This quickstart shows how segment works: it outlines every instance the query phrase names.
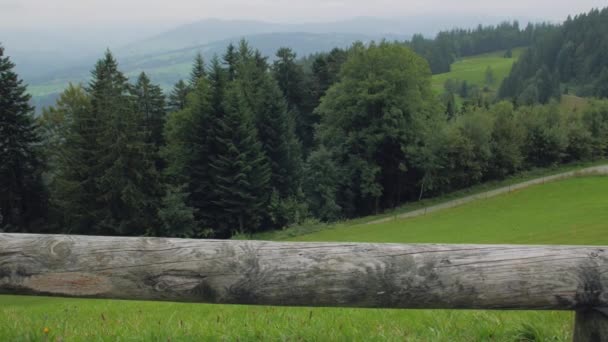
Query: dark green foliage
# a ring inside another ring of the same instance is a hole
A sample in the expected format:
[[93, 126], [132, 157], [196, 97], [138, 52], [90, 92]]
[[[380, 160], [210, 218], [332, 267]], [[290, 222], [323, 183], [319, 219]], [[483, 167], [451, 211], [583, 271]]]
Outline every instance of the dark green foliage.
[[552, 30], [553, 26], [545, 24], [535, 25], [530, 24], [524, 29], [520, 28], [519, 23], [515, 22], [504, 22], [496, 26], [479, 26], [475, 29], [457, 29], [441, 32], [433, 39], [426, 39], [420, 34], [414, 35], [408, 45], [418, 54], [427, 60], [433, 74], [449, 72], [451, 64], [458, 58], [502, 50], [507, 50], [505, 58], [512, 58], [512, 48], [530, 45], [539, 34]]
[[247, 105], [244, 94], [240, 88], [233, 84], [226, 89], [223, 116], [212, 118], [212, 130], [213, 142], [216, 149], [214, 154], [209, 157], [209, 166], [213, 188], [211, 192], [215, 223], [214, 232], [216, 236], [226, 237], [237, 231], [239, 232], [254, 231], [263, 217], [264, 206], [268, 201], [271, 171], [261, 145], [257, 138], [257, 134], [253, 121], [253, 116]]
[[524, 130], [516, 120], [513, 105], [507, 102], [500, 102], [491, 109], [494, 116], [490, 146], [492, 159], [489, 165], [488, 174], [489, 178], [501, 178], [514, 173], [522, 168], [523, 161], [522, 146], [524, 142]]
[[514, 99], [519, 103], [528, 105], [536, 102], [548, 103], [550, 99], [559, 97], [561, 83], [576, 89], [575, 94], [582, 96], [588, 96], [592, 95], [600, 97], [608, 96], [605, 90], [608, 73], [603, 71], [608, 67], [608, 8], [600, 10], [595, 9], [586, 14], [578, 15], [574, 19], [570, 18], [560, 26], [548, 31], [535, 34], [532, 47], [515, 63], [509, 76], [504, 80], [499, 92], [500, 97]]
[[443, 103], [445, 104], [445, 112], [448, 119], [452, 119], [456, 115], [457, 111], [457, 107], [454, 93], [449, 92], [445, 92], [442, 96]]
[[99, 177], [94, 180], [97, 198], [100, 203], [98, 214], [99, 221], [93, 226], [97, 233], [109, 233], [130, 235], [155, 234], [158, 224], [156, 216], [162, 194], [158, 176], [155, 166], [155, 150], [153, 144], [147, 142], [145, 131], [146, 120], [137, 104], [137, 99], [132, 96], [126, 79], [118, 69], [117, 63], [108, 51], [103, 59], [98, 62], [93, 72], [93, 80], [89, 86], [93, 115], [100, 120], [101, 129], [97, 138], [102, 148], [97, 158], [96, 168], [100, 172]]
[[434, 96], [430, 88], [430, 73], [427, 63], [408, 49], [398, 44], [381, 43], [368, 48], [358, 47], [351, 50], [350, 56], [343, 66], [339, 81], [328, 90], [318, 109], [322, 119], [319, 129], [320, 142], [329, 149], [336, 162], [346, 173], [341, 176], [345, 185], [338, 203], [343, 208], [353, 208], [357, 213], [375, 212], [384, 207], [391, 207], [400, 202], [402, 194], [412, 190], [409, 186], [406, 171], [409, 158], [405, 155], [406, 147], [417, 139], [416, 124], [424, 125], [422, 118], [430, 117], [434, 110], [431, 100]]
[[[243, 95], [245, 103], [252, 114], [258, 137], [264, 153], [267, 158], [271, 170], [270, 187], [278, 192], [279, 201], [293, 200], [301, 187], [301, 146], [295, 134], [295, 121], [292, 115], [294, 111], [289, 111], [283, 94], [276, 81], [268, 71], [268, 66], [265, 59], [261, 57], [258, 51], [251, 51], [243, 40], [239, 48], [239, 63], [237, 67], [237, 75], [234, 83]], [[268, 213], [275, 218], [270, 220], [279, 223], [286, 220], [277, 218], [279, 213]]]
[[224, 64], [227, 66], [227, 70], [228, 80], [233, 81], [236, 75], [236, 68], [238, 61], [238, 54], [236, 50], [236, 49], [232, 43], [230, 43], [224, 56], [223, 57]]
[[602, 69], [602, 71], [596, 81], [595, 88], [595, 93], [594, 95], [599, 98], [608, 98], [608, 66]]
[[171, 114], [165, 128], [165, 133], [167, 144], [162, 153], [168, 164], [165, 174], [169, 183], [176, 187], [186, 184], [188, 196], [185, 205], [196, 209], [196, 220], [201, 227], [209, 224], [208, 212], [212, 183], [209, 172], [209, 162], [211, 131], [211, 123], [214, 115], [222, 116], [221, 112], [212, 110], [211, 101], [211, 90], [207, 79], [200, 79], [195, 88], [189, 96], [188, 106], [183, 110]]
[[197, 54], [194, 61], [190, 75], [190, 81], [189, 85], [191, 88], [195, 88], [199, 80], [205, 77], [206, 72], [205, 69], [205, 64], [202, 56], [199, 52]]
[[41, 220], [45, 218], [46, 204], [46, 191], [42, 181], [43, 163], [40, 144], [41, 140], [33, 115], [33, 109], [29, 104], [30, 97], [26, 92], [26, 87], [23, 82], [13, 70], [14, 65], [4, 53], [4, 48], [0, 45], [0, 229], [5, 230], [30, 231], [40, 230], [35, 225], [41, 226]]
[[328, 54], [323, 54], [318, 56], [313, 63], [312, 67], [313, 79], [313, 87], [314, 95], [319, 99], [323, 97], [328, 89], [339, 80], [340, 72], [342, 65], [347, 60], [348, 53], [341, 49], [335, 48]]
[[523, 152], [527, 163], [531, 166], [545, 166], [559, 163], [563, 160], [568, 144], [568, 138], [564, 129], [558, 105], [554, 103], [544, 107], [528, 107], [520, 109], [518, 121], [524, 125], [526, 134], [523, 147]]
[[54, 175], [51, 185], [52, 195], [52, 206], [55, 219], [60, 226], [60, 230], [67, 233], [90, 234], [96, 233], [90, 227], [99, 220], [99, 205], [96, 180], [100, 174], [97, 163], [102, 150], [97, 138], [101, 129], [101, 124], [99, 119], [93, 115], [90, 96], [79, 86], [71, 86], [61, 94], [54, 108], [48, 109], [63, 117], [66, 124], [64, 139], [57, 147], [51, 157], [56, 160], [52, 165]]
[[337, 200], [339, 185], [342, 180], [340, 171], [335, 164], [331, 155], [327, 149], [322, 146], [316, 150], [309, 156], [304, 169], [304, 187], [306, 195], [312, 214], [319, 219], [327, 221], [334, 221], [341, 217], [341, 207], [338, 205]]
[[198, 231], [198, 227], [195, 218], [195, 209], [188, 206], [186, 203], [188, 199], [188, 193], [184, 186], [170, 186], [162, 201], [162, 205], [158, 213], [159, 219], [162, 225], [162, 230], [158, 231], [162, 236], [188, 238], [199, 237], [204, 236]]
[[295, 117], [295, 131], [298, 138], [301, 142], [305, 155], [312, 149], [314, 142], [314, 125], [318, 122], [318, 118], [313, 112], [315, 106], [319, 99], [314, 99], [311, 87], [311, 79], [306, 75], [302, 66], [296, 62], [296, 55], [288, 48], [280, 48], [276, 55], [277, 59], [273, 65], [273, 74], [285, 98], [292, 117]]
[[152, 151], [155, 155], [154, 162], [158, 170], [161, 170], [165, 165], [158, 154], [160, 149], [164, 144], [163, 131], [166, 118], [165, 103], [165, 99], [161, 89], [158, 85], [153, 85], [145, 73], [141, 73], [136, 83], [132, 89], [132, 92], [135, 97], [137, 109], [142, 117], [143, 128], [145, 136], [145, 142], [151, 145]]
[[175, 85], [168, 99], [168, 104], [167, 102], [169, 112], [174, 112], [182, 110], [186, 107], [187, 97], [190, 89], [186, 83], [182, 79], [175, 84]]
[[595, 158], [600, 158], [608, 156], [608, 101], [595, 101], [582, 113], [582, 120], [585, 127], [590, 133], [593, 147], [593, 154]]
[[97, 205], [94, 180], [96, 174], [96, 154], [100, 149], [96, 136], [99, 130], [99, 121], [92, 116], [91, 104], [89, 95], [79, 86], [70, 85], [60, 96], [55, 105], [44, 110], [41, 122], [45, 139], [44, 143], [48, 147], [47, 154], [50, 168], [49, 177], [50, 189], [52, 193], [51, 202], [51, 212], [53, 223], [59, 226], [53, 228], [60, 232], [77, 233], [88, 233], [88, 227], [97, 219], [92, 215]]
[[[61, 148], [54, 185], [54, 204], [62, 214], [62, 227], [65, 231], [86, 234], [114, 234], [127, 235], [158, 234], [157, 212], [162, 194], [161, 186], [155, 166], [155, 147], [149, 140], [151, 135], [147, 133], [151, 126], [144, 116], [143, 89], [146, 77], [140, 78], [139, 86], [132, 88], [118, 69], [116, 61], [107, 51], [104, 58], [98, 61], [92, 73], [93, 78], [85, 94], [81, 89], [72, 87], [65, 92], [56, 107], [65, 114], [68, 125], [66, 139]], [[149, 114], [154, 111], [149, 107]]]

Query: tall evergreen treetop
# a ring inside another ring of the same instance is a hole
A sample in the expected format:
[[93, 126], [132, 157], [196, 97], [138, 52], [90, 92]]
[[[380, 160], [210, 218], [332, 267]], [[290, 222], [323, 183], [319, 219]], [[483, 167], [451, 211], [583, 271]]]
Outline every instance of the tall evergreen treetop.
[[200, 79], [205, 77], [206, 73], [204, 60], [200, 52], [195, 56], [195, 57], [190, 75], [190, 87], [194, 88]]
[[148, 137], [148, 142], [158, 147], [163, 144], [163, 138], [162, 133], [166, 115], [165, 108], [165, 99], [160, 86], [153, 84], [143, 71], [139, 76], [133, 88], [133, 94], [135, 95], [137, 108], [143, 116], [143, 120], [144, 128]]
[[227, 67], [228, 78], [229, 80], [233, 80], [235, 78], [236, 74], [236, 67], [238, 63], [239, 54], [236, 50], [235, 46], [231, 43], [227, 46], [227, 50], [223, 57], [223, 61], [224, 63]]
[[44, 192], [41, 180], [42, 162], [40, 154], [40, 138], [33, 116], [33, 109], [29, 104], [30, 96], [26, 92], [26, 87], [23, 82], [13, 70], [15, 66], [10, 60], [8, 56], [4, 56], [4, 48], [0, 45], [0, 229], [16, 229], [27, 230], [36, 217], [43, 217], [44, 201]]
[[190, 92], [190, 88], [183, 80], [179, 80], [174, 86], [168, 98], [167, 106], [168, 112], [175, 112], [181, 110], [183, 110], [186, 106], [188, 93]]
[[223, 117], [214, 117], [213, 122], [213, 138], [218, 149], [215, 154], [211, 155], [209, 165], [214, 186], [212, 190], [216, 216], [217, 234], [221, 236], [229, 236], [232, 231], [251, 231], [257, 227], [263, 216], [263, 209], [268, 200], [269, 192], [270, 169], [258, 138], [252, 115], [239, 88], [233, 85], [228, 87], [223, 105], [225, 112]]

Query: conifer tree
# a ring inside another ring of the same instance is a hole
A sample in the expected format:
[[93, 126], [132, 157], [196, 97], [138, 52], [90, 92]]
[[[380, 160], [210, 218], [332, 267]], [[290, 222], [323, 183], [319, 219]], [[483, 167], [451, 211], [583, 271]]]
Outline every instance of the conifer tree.
[[93, 72], [93, 79], [89, 86], [93, 115], [102, 121], [98, 140], [103, 152], [98, 158], [99, 177], [96, 181], [98, 198], [101, 202], [99, 220], [94, 224], [97, 233], [129, 235], [154, 234], [158, 226], [157, 213], [162, 193], [154, 163], [154, 155], [151, 144], [147, 143], [143, 128], [144, 120], [142, 113], [138, 110], [136, 101], [130, 93], [126, 77], [118, 69], [118, 65], [109, 50], [102, 60], [98, 62]]
[[191, 88], [195, 88], [198, 81], [202, 78], [204, 78], [206, 73], [204, 60], [200, 52], [195, 56], [195, 57], [194, 61], [190, 75], [190, 81], [189, 85]]
[[158, 155], [160, 147], [164, 144], [163, 129], [166, 118], [165, 105], [165, 100], [160, 86], [152, 84], [150, 80], [146, 74], [142, 72], [138, 78], [136, 83], [132, 89], [132, 92], [135, 97], [137, 109], [142, 117], [143, 128], [145, 135], [145, 143], [150, 144], [154, 155], [154, 163], [158, 170], [162, 169], [164, 164], [159, 155]]
[[33, 108], [29, 104], [30, 96], [26, 92], [26, 87], [23, 82], [13, 70], [15, 65], [10, 60], [8, 56], [4, 57], [4, 48], [0, 45], [0, 210], [0, 229], [6, 230], [29, 231], [34, 222], [43, 218], [45, 214], [46, 203], [46, 194], [41, 178], [43, 167], [39, 145], [41, 140], [33, 115]]
[[168, 166], [164, 173], [170, 186], [164, 200], [165, 208], [161, 214], [163, 221], [167, 219], [167, 213], [172, 211], [165, 207], [170, 203], [174, 206], [172, 210], [177, 210], [175, 207], [180, 198], [184, 201], [183, 208], [191, 208], [197, 227], [192, 236], [200, 237], [200, 227], [212, 227], [209, 198], [212, 185], [209, 173], [209, 137], [211, 109], [210, 100], [211, 93], [207, 79], [201, 78], [189, 97], [189, 102], [186, 109], [170, 114], [165, 129], [167, 144], [162, 151]]
[[[97, 140], [101, 123], [93, 115], [90, 97], [81, 86], [75, 86], [71, 85], [61, 94], [55, 106], [48, 109], [47, 113], [59, 118], [64, 126], [61, 130], [62, 136], [55, 144], [51, 143], [53, 137], [49, 135], [44, 143], [53, 145], [53, 151], [49, 150], [48, 158], [51, 160], [52, 174], [50, 185], [52, 194], [51, 201], [51, 207], [54, 220], [57, 225], [57, 231], [66, 233], [87, 234], [95, 233], [90, 228], [98, 221], [100, 203], [97, 197], [97, 187], [96, 180], [99, 175], [99, 171], [97, 167], [98, 157], [103, 151]], [[49, 123], [45, 123], [43, 127], [47, 130]]]
[[312, 105], [311, 90], [306, 80], [305, 74], [302, 66], [296, 63], [296, 55], [290, 48], [280, 48], [276, 55], [278, 59], [273, 64], [273, 73], [278, 85], [282, 92], [287, 103], [290, 114], [295, 120], [295, 132], [302, 145], [303, 149], [305, 153], [312, 148], [314, 141], [314, 126], [318, 121], [318, 117], [313, 113], [314, 105]]
[[223, 58], [224, 63], [227, 67], [227, 71], [228, 79], [229, 80], [231, 81], [235, 79], [236, 73], [236, 68], [238, 61], [238, 53], [236, 50], [235, 46], [231, 43], [227, 46], [227, 50]]
[[270, 169], [257, 137], [257, 133], [253, 121], [252, 114], [247, 105], [241, 89], [233, 84], [227, 88], [223, 104], [224, 112], [222, 117], [217, 116], [212, 119], [214, 144], [217, 149], [214, 154], [210, 156], [209, 166], [214, 186], [212, 190], [216, 221], [215, 235], [225, 237], [237, 230], [241, 232], [255, 230], [263, 216], [263, 209], [268, 200], [269, 193]]
[[179, 80], [174, 86], [170, 94], [169, 94], [167, 106], [168, 112], [174, 112], [182, 110], [186, 107], [188, 92], [189, 94], [190, 89], [186, 83], [182, 80]]

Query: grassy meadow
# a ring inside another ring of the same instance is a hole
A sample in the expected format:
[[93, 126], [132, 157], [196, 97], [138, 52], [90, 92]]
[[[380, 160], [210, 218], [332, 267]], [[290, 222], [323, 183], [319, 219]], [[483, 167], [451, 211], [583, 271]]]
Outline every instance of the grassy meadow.
[[471, 85], [476, 85], [482, 88], [485, 84], [485, 72], [487, 67], [491, 67], [493, 71], [495, 80], [493, 88], [499, 87], [503, 80], [509, 73], [513, 64], [523, 52], [524, 48], [512, 49], [512, 58], [504, 58], [505, 51], [500, 51], [484, 54], [462, 58], [458, 60], [451, 65], [451, 72], [433, 75], [431, 83], [433, 89], [438, 92], [442, 92], [445, 82], [449, 79], [453, 79], [462, 81], [466, 81]]
[[[566, 312], [466, 311], [444, 310], [390, 310], [334, 308], [287, 308], [72, 299], [34, 297], [0, 296], [0, 341], [130, 341], [134, 340], [179, 341], [205, 340], [212, 341], [455, 341], [568, 341], [571, 337], [574, 314]], [[594, 176], [569, 179], [537, 186], [420, 217], [375, 224], [366, 224], [360, 220], [340, 224], [309, 234], [287, 238], [292, 241], [426, 242], [445, 243], [570, 244], [608, 245], [608, 177]], [[267, 233], [264, 238], [273, 238]]]

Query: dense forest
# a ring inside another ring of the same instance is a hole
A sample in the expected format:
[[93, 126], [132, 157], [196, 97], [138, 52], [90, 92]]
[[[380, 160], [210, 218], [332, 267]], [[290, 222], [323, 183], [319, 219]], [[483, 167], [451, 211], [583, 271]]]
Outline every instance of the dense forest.
[[546, 103], [553, 98], [558, 98], [563, 93], [570, 93], [585, 96], [608, 97], [608, 7], [601, 10], [593, 10], [586, 14], [577, 15], [573, 18], [569, 17], [563, 24], [554, 30], [540, 36], [514, 66], [509, 76], [502, 85], [500, 92], [501, 98], [509, 98], [520, 104]]
[[[567, 110], [549, 97], [524, 101], [499, 101], [470, 104], [452, 110], [431, 88], [432, 63], [422, 50], [427, 42], [416, 37], [411, 43], [387, 42], [361, 44], [309, 57], [303, 62], [288, 48], [281, 48], [271, 62], [244, 40], [207, 62], [196, 55], [189, 79], [178, 82], [168, 96], [143, 73], [132, 83], [126, 78], [109, 50], [93, 67], [88, 85], [70, 85], [53, 106], [44, 109], [41, 117], [34, 117], [25, 86], [0, 48], [0, 231], [227, 238], [234, 234], [281, 228], [311, 220], [331, 221], [377, 213], [413, 201], [511, 175], [527, 168], [608, 157], [608, 101], [593, 100], [582, 110]], [[446, 47], [446, 61], [464, 55], [509, 48], [534, 42], [502, 87], [508, 87], [525, 62], [557, 34], [563, 37], [580, 23], [606, 16], [606, 10], [570, 19], [562, 26], [536, 25], [520, 30], [515, 22], [494, 28], [441, 33], [429, 46]], [[566, 83], [591, 74], [591, 61], [567, 76], [554, 63], [547, 67], [553, 81]], [[582, 49], [577, 56], [601, 54], [600, 49]]]
[[450, 71], [450, 65], [458, 58], [502, 50], [510, 50], [517, 47], [536, 45], [537, 40], [556, 30], [556, 26], [548, 23], [536, 24], [529, 23], [524, 29], [520, 28], [519, 22], [515, 21], [511, 23], [505, 22], [496, 26], [484, 26], [480, 25], [474, 30], [457, 29], [439, 32], [434, 39], [427, 39], [420, 35], [414, 35], [407, 45], [428, 61], [433, 74], [445, 73]]

